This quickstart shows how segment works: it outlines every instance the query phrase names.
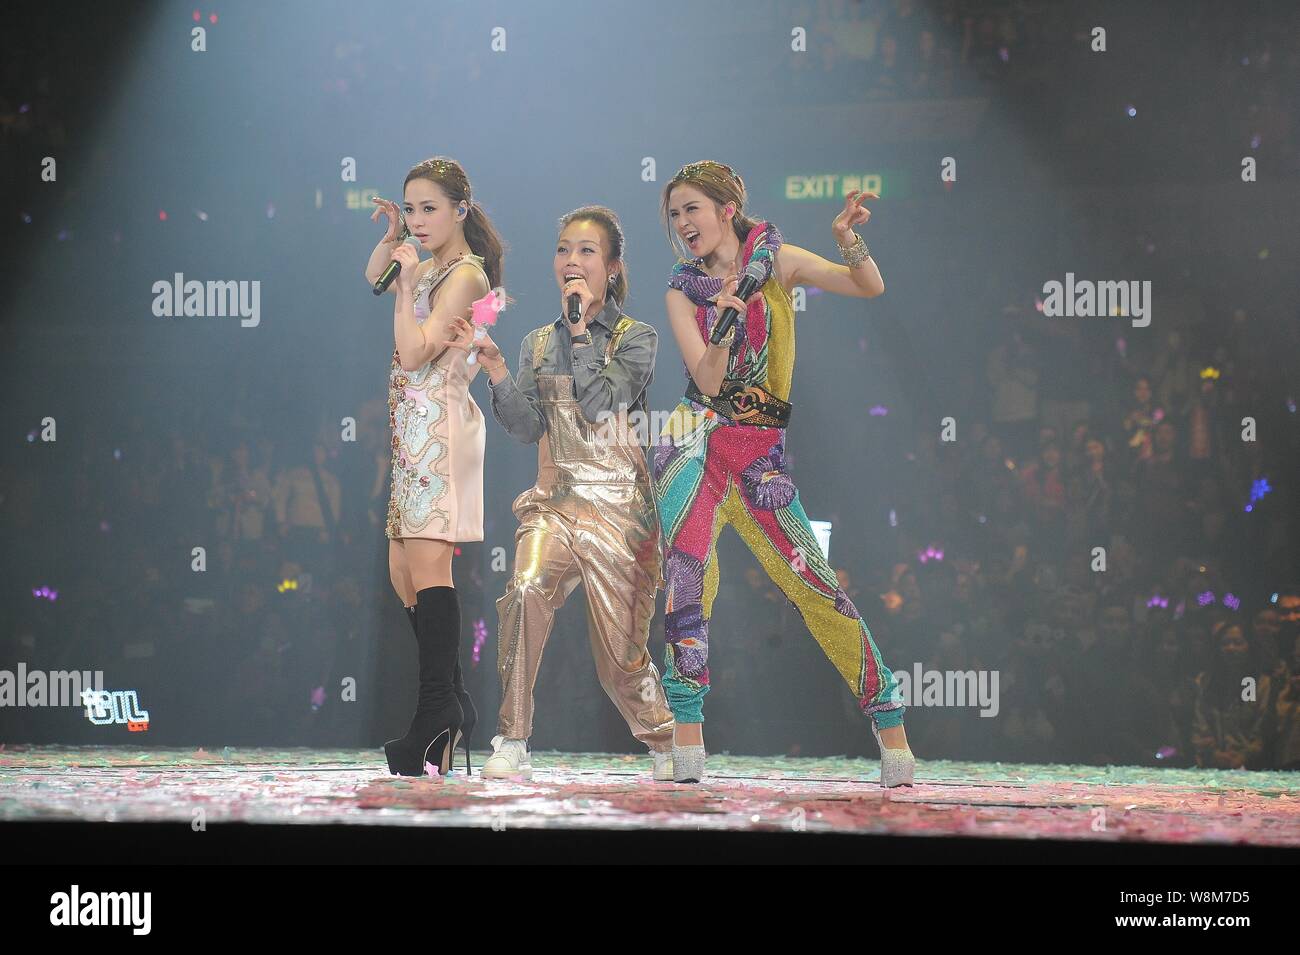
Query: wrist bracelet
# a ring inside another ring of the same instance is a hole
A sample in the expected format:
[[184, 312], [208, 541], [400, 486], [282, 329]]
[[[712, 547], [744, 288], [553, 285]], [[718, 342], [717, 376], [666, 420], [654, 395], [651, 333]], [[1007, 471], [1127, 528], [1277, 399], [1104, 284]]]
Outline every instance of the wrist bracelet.
[[848, 247], [839, 246], [841, 256], [849, 268], [854, 268], [871, 255], [862, 236], [856, 234], [856, 241]]

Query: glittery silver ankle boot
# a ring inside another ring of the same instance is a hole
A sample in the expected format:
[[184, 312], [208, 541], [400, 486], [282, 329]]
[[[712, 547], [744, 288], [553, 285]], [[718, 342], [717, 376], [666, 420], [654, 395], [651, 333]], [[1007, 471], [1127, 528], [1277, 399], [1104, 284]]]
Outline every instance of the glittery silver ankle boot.
[[690, 745], [680, 746], [674, 742], [672, 749], [673, 781], [677, 783], [699, 783], [702, 779], [704, 771], [706, 753], [703, 745]]
[[909, 746], [899, 749], [889, 749], [884, 746], [876, 726], [872, 723], [872, 730], [881, 752], [881, 786], [888, 788], [904, 785], [913, 786], [915, 760]]

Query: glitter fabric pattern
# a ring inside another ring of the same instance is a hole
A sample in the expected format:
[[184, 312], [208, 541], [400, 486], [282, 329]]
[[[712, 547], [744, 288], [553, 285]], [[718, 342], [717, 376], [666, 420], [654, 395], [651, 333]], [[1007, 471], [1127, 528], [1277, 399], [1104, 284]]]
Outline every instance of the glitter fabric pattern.
[[[860, 709], [882, 729], [902, 723], [904, 707], [892, 672], [885, 666], [864, 620], [838, 582], [815, 537], [785, 460], [785, 429], [735, 424], [689, 399], [682, 399], [660, 436], [653, 455], [656, 502], [663, 530], [667, 589], [664, 687], [677, 722], [702, 722], [702, 699], [709, 690], [708, 647], [709, 620], [719, 581], [715, 544], [724, 526], [732, 525], [797, 610], [812, 634], [857, 697]], [[760, 261], [767, 267], [761, 298], [751, 303], [732, 343], [727, 381], [761, 385], [776, 396], [788, 401], [794, 362], [793, 307], [774, 272], [774, 254], [783, 241], [775, 226], [762, 222], [751, 231], [744, 248], [745, 262]], [[723, 282], [704, 273], [696, 263], [678, 262], [668, 284], [684, 292], [697, 307], [696, 319], [702, 336], [707, 339], [718, 314], [713, 302]]]
[[[450, 348], [412, 372], [403, 371], [395, 348], [390, 371], [388, 403], [392, 446], [391, 489], [385, 530], [387, 538], [420, 538], [463, 542], [483, 540], [483, 467], [486, 429], [482, 412], [467, 389], [480, 365], [469, 365], [464, 350]], [[414, 289], [416, 323], [425, 324], [436, 288], [459, 265], [467, 263], [483, 272], [483, 258], [471, 254], [445, 271], [429, 270]]]
[[[534, 691], [544, 650], [553, 628], [555, 614], [580, 582], [584, 589], [591, 649], [599, 682], [624, 719], [633, 737], [655, 752], [666, 752], [672, 744], [672, 720], [658, 671], [646, 646], [661, 578], [659, 532], [646, 456], [626, 410], [639, 402], [648, 379], [625, 384], [633, 392], [619, 394], [620, 413], [600, 425], [588, 421], [577, 399], [573, 375], [540, 372], [547, 340], [539, 335], [534, 341], [530, 395], [546, 421], [539, 443], [536, 485], [520, 494], [512, 508], [519, 521], [513, 574], [497, 604], [499, 627], [498, 667], [503, 691], [497, 731], [507, 738], [528, 739], [533, 733]], [[606, 348], [603, 368], [616, 369], [623, 334], [639, 324], [621, 315]]]

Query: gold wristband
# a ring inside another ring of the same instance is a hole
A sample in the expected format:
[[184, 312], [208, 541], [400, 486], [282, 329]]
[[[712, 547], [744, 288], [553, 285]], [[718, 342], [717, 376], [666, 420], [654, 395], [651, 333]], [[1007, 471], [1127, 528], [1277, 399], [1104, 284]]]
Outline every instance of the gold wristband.
[[715, 343], [710, 339], [709, 344], [715, 344], [719, 347], [726, 348], [730, 348], [736, 336], [736, 325], [733, 325], [724, 336]]
[[849, 268], [854, 268], [871, 255], [862, 236], [856, 234], [854, 244], [847, 247], [839, 246], [841, 256]]

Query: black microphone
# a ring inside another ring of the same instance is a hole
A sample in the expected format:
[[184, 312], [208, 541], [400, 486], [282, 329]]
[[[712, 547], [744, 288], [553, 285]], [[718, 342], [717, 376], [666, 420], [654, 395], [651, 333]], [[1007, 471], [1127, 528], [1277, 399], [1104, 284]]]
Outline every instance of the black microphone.
[[[400, 262], [393, 259], [375, 283], [372, 290], [374, 295], [379, 295], [385, 292], [395, 279], [401, 270]], [[413, 235], [407, 237], [404, 241], [418, 249], [421, 241]]]
[[576, 293], [568, 295], [567, 302], [567, 318], [570, 323], [576, 325], [581, 319], [581, 297]]
[[[745, 270], [736, 289], [735, 296], [743, 301], [748, 299], [760, 286], [764, 280], [764, 268], [760, 262], [751, 261]], [[738, 318], [739, 314], [738, 310], [732, 307], [727, 307], [722, 313], [710, 337], [711, 344], [718, 344]]]

